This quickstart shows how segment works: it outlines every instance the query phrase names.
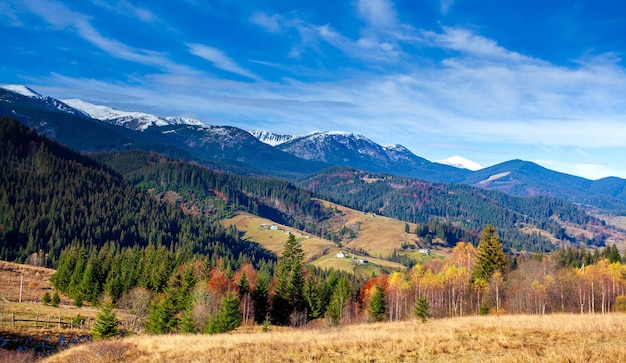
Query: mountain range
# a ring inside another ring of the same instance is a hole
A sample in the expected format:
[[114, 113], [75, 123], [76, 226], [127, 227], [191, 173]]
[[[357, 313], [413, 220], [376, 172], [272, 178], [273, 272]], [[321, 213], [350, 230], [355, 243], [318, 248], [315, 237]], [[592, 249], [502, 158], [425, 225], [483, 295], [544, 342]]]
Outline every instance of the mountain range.
[[564, 199], [589, 208], [617, 212], [626, 211], [626, 180], [614, 177], [594, 181], [550, 170], [528, 161], [513, 160], [485, 168], [463, 158], [455, 157], [438, 163], [419, 157], [401, 145], [381, 146], [364, 136], [348, 132], [313, 132], [303, 136], [284, 135], [258, 130], [247, 131], [233, 126], [211, 126], [193, 118], [162, 117], [140, 112], [126, 112], [76, 99], [60, 100], [41, 95], [29, 88], [17, 85], [0, 86], [0, 114], [17, 118], [27, 125], [52, 138], [81, 152], [135, 149], [154, 151], [168, 155], [196, 161], [215, 168], [250, 175], [280, 177], [297, 180], [333, 166], [345, 166], [368, 171], [414, 178], [437, 183], [465, 184], [485, 189], [496, 190], [515, 196], [549, 196]]

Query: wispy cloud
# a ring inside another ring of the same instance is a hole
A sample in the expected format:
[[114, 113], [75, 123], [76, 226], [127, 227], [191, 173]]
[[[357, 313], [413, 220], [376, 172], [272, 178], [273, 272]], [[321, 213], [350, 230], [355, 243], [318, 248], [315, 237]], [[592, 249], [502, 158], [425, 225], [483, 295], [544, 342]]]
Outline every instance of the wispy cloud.
[[117, 40], [108, 38], [104, 36], [94, 27], [90, 24], [90, 19], [87, 15], [74, 11], [59, 3], [54, 1], [38, 0], [26, 0], [25, 4], [33, 14], [36, 14], [58, 30], [64, 30], [69, 29], [75, 31], [77, 35], [103, 51], [114, 57], [134, 62], [159, 68], [166, 71], [188, 73], [193, 73], [193, 70], [185, 66], [180, 65], [174, 62], [161, 53], [148, 50], [137, 49]]
[[378, 29], [389, 29], [397, 26], [397, 14], [391, 1], [385, 0], [358, 0], [357, 5], [357, 11], [361, 18], [365, 20], [370, 27]]
[[251, 72], [243, 68], [237, 64], [230, 58], [220, 50], [206, 45], [193, 43], [188, 43], [187, 45], [191, 54], [193, 54], [210, 62], [217, 68], [254, 80], [259, 81], [262, 79]]
[[150, 10], [146, 8], [136, 6], [125, 0], [116, 1], [116, 2], [111, 1], [95, 0], [94, 3], [105, 8], [109, 10], [114, 11], [118, 14], [128, 17], [136, 18], [146, 23], [151, 23], [157, 21], [158, 17]]
[[445, 15], [449, 13], [450, 8], [454, 5], [455, 1], [456, 0], [440, 0], [440, 10], [441, 14]]
[[263, 12], [256, 12], [251, 16], [249, 20], [254, 24], [259, 26], [269, 32], [276, 33], [280, 32], [282, 28], [281, 24], [282, 16], [278, 15], [279, 14], [269, 15]]

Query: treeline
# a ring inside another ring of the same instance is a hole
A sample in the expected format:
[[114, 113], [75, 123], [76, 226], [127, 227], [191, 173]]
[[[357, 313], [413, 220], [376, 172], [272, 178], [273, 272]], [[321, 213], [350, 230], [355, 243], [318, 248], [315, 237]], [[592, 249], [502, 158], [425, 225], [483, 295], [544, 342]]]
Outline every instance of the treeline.
[[113, 246], [117, 249], [152, 246], [156, 249], [162, 246], [173, 253], [181, 253], [187, 256], [198, 254], [205, 255], [211, 260], [226, 259], [235, 264], [238, 260], [257, 261], [275, 258], [256, 244], [240, 240], [238, 231], [233, 228], [225, 228], [215, 221], [183, 214], [179, 206], [159, 201], [123, 180], [121, 176], [90, 158], [83, 156], [38, 135], [17, 121], [7, 118], [1, 118], [0, 126], [0, 259], [56, 267], [61, 251], [70, 247], [83, 247], [90, 253], [106, 245]]
[[359, 289], [363, 282], [353, 274], [331, 271], [325, 271], [304, 265], [304, 252], [292, 233], [285, 244], [285, 249], [277, 264], [272, 261], [253, 264], [242, 261], [236, 265], [229, 264], [227, 260], [212, 262], [201, 256], [186, 256], [182, 253], [173, 253], [164, 247], [130, 248], [118, 249], [110, 244], [96, 251], [88, 251], [81, 247], [72, 247], [62, 252], [58, 268], [51, 281], [55, 289], [72, 297], [77, 306], [87, 302], [98, 306], [103, 299], [126, 309], [146, 331], [159, 334], [172, 332], [201, 333], [216, 333], [232, 329], [242, 324], [266, 324], [299, 326], [315, 319], [327, 318], [336, 323], [348, 319], [350, 312], [344, 311], [350, 302], [356, 301]]
[[[486, 229], [477, 248], [468, 243], [459, 243], [445, 260], [432, 260], [426, 264], [418, 264], [409, 270], [380, 275], [369, 280], [362, 289], [360, 295], [360, 306], [365, 307], [370, 319], [374, 310], [384, 312], [380, 320], [392, 321], [410, 319], [415, 315], [438, 318], [482, 314], [502, 314], [597, 313], [626, 312], [626, 268], [615, 246], [592, 252], [567, 248], [548, 254], [527, 254], [510, 259], [498, 254], [494, 245], [485, 247], [484, 242], [489, 240], [497, 246], [500, 242], [496, 234]], [[374, 300], [378, 289], [382, 290], [382, 302]]]
[[[219, 262], [213, 266], [202, 259], [190, 259], [185, 262], [163, 249], [126, 250], [118, 257], [110, 250], [88, 256], [81, 250], [65, 251], [59, 269], [52, 279], [55, 288], [97, 303], [104, 298], [110, 298], [121, 308], [127, 309], [140, 327], [151, 333], [220, 333], [245, 325], [263, 325], [266, 330], [273, 325], [303, 326], [315, 321], [331, 325], [350, 324], [374, 321], [393, 321], [417, 318], [423, 319], [484, 314], [608, 313], [615, 311], [626, 311], [626, 268], [617, 249], [612, 246], [590, 254], [583, 250], [566, 249], [550, 254], [527, 254], [513, 258], [504, 254], [497, 232], [491, 225], [482, 230], [478, 247], [460, 241], [446, 259], [431, 259], [428, 263], [416, 265], [410, 269], [377, 276], [363, 282], [351, 274], [308, 268], [303, 264], [303, 252], [294, 235], [290, 235], [278, 263], [260, 265], [242, 264], [238, 268]], [[100, 290], [90, 290], [99, 271], [103, 273], [110, 265], [109, 280]], [[114, 286], [122, 292], [116, 296]], [[114, 256], [109, 263], [106, 255]]]
[[[553, 243], [538, 233], [522, 233], [519, 229], [525, 226], [548, 231], [557, 238], [566, 241], [575, 241], [574, 237], [568, 235], [558, 221], [570, 222], [580, 225], [602, 225], [601, 221], [588, 215], [574, 204], [557, 199], [545, 197], [514, 197], [498, 192], [479, 189], [464, 185], [437, 184], [403, 177], [395, 177], [344, 168], [335, 168], [302, 181], [302, 185], [322, 198], [356, 209], [379, 214], [423, 225], [431, 225], [434, 219], [446, 232], [430, 230], [425, 234], [444, 236], [447, 243], [452, 246], [460, 240], [475, 241], [479, 230], [483, 225], [492, 224], [498, 228], [508, 250], [546, 252], [556, 248]], [[592, 239], [579, 242], [603, 246], [604, 239]]]

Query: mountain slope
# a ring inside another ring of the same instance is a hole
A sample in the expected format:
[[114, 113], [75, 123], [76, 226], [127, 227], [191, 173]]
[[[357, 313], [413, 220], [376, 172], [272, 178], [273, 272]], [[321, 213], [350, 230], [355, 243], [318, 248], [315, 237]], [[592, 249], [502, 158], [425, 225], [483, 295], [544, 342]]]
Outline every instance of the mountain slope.
[[[283, 152], [261, 142], [245, 131], [234, 127], [222, 127], [205, 125], [196, 120], [172, 117], [161, 118], [149, 114], [124, 112], [77, 101], [70, 103], [85, 108], [85, 113], [64, 104], [66, 108], [75, 110], [71, 113], [53, 106], [40, 97], [31, 97], [0, 87], [0, 114], [16, 118], [31, 127], [59, 142], [82, 152], [100, 152], [105, 151], [135, 149], [158, 152], [174, 157], [197, 161], [215, 168], [250, 175], [265, 175], [296, 178], [330, 167], [323, 163], [303, 160]], [[97, 120], [86, 114], [90, 112], [105, 120]]]
[[[360, 135], [342, 132], [319, 132], [297, 137], [253, 130], [253, 135], [235, 127], [203, 125], [199, 120], [171, 117], [160, 117], [143, 113], [121, 111], [74, 100], [66, 100], [80, 110], [60, 101], [40, 95], [27, 87], [11, 85], [0, 87], [0, 114], [17, 118], [27, 125], [62, 143], [82, 152], [134, 149], [153, 151], [175, 157], [196, 161], [214, 168], [249, 175], [266, 175], [287, 178], [294, 180], [319, 171], [332, 165], [348, 166], [369, 171], [416, 178], [433, 182], [470, 184], [484, 189], [501, 191], [516, 196], [528, 196], [541, 195], [562, 198], [592, 209], [608, 210], [612, 213], [626, 214], [626, 179], [610, 178], [594, 181], [556, 172], [525, 161], [515, 160], [476, 171], [431, 162], [412, 153], [401, 145], [383, 147]], [[98, 122], [89, 115], [103, 119]]]
[[[602, 245], [609, 235], [600, 221], [586, 214], [583, 210], [571, 203], [558, 199], [539, 196], [523, 198], [515, 197], [499, 192], [480, 189], [465, 185], [456, 185], [432, 183], [403, 177], [377, 174], [345, 168], [336, 168], [318, 174], [302, 181], [301, 185], [314, 192], [323, 198], [352, 208], [420, 224], [430, 224], [437, 220], [450, 224], [448, 228], [450, 233], [456, 234], [456, 238], [475, 239], [479, 230], [488, 224], [493, 224], [499, 231], [505, 244], [509, 249], [518, 250], [547, 251], [554, 249], [563, 241], [574, 242], [576, 238], [584, 238], [578, 242]], [[592, 231], [593, 237], [583, 237], [574, 233], [575, 228]], [[459, 228], [463, 231], [454, 231], [453, 227]]]
[[241, 253], [255, 259], [273, 258], [253, 244], [239, 240], [237, 232], [229, 233], [218, 224], [207, 219], [192, 219], [183, 215], [179, 206], [158, 201], [126, 182], [117, 174], [92, 159], [79, 154], [31, 131], [16, 120], [2, 117], [0, 121], [0, 229], [0, 259], [11, 261], [23, 261], [31, 254], [36, 253], [49, 260], [49, 265], [54, 266], [62, 250], [71, 246], [98, 249], [106, 245], [117, 248], [129, 247], [164, 246], [168, 248], [183, 251], [190, 256], [196, 254], [220, 256], [234, 262]]
[[617, 210], [626, 210], [626, 181], [618, 178], [607, 178], [595, 181], [549, 170], [534, 163], [520, 160], [513, 160], [483, 169], [470, 174], [463, 182], [478, 187], [491, 190], [497, 190], [515, 196], [535, 196], [539, 195], [550, 196], [567, 200], [571, 202], [602, 209]]
[[463, 179], [467, 171], [462, 170], [449, 166], [431, 162], [415, 155], [401, 145], [397, 145], [390, 147], [384, 147], [361, 135], [343, 132], [318, 132], [294, 138], [290, 141], [279, 144], [275, 147], [303, 159], [321, 161], [338, 166], [349, 166], [354, 168], [376, 172], [382, 172], [436, 181], [455, 182]]
[[152, 126], [162, 126], [182, 124], [201, 126], [205, 126], [205, 124], [198, 120], [190, 118], [172, 117], [161, 118], [155, 115], [139, 112], [129, 112], [117, 110], [106, 106], [97, 105], [78, 99], [67, 99], [61, 101], [74, 108], [95, 119], [107, 122], [116, 125], [132, 129], [142, 131]]

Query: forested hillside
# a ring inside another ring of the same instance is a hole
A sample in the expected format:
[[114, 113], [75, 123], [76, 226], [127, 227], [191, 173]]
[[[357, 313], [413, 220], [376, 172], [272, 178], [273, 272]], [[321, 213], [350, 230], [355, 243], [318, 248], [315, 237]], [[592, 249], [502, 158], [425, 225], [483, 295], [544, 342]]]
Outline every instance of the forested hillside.
[[322, 228], [333, 213], [323, 208], [320, 202], [312, 199], [310, 192], [286, 180], [269, 178], [255, 178], [212, 170], [202, 165], [181, 160], [174, 160], [158, 154], [136, 151], [101, 153], [94, 157], [121, 173], [125, 179], [139, 188], [157, 196], [162, 196], [169, 192], [174, 192], [178, 201], [190, 212], [215, 219], [230, 218], [235, 211], [245, 211], [297, 229], [318, 235], [322, 234]]
[[76, 153], [45, 138], [28, 129], [16, 120], [4, 118], [0, 121], [0, 246], [0, 259], [22, 262], [32, 259], [40, 264], [55, 267], [62, 249], [84, 247], [88, 252], [110, 244], [116, 249], [152, 246], [156, 248], [163, 246], [173, 253], [190, 257], [194, 254], [201, 254], [214, 260], [225, 259], [234, 263], [239, 259], [254, 261], [274, 258], [254, 244], [239, 240], [237, 231], [224, 229], [220, 224], [201, 217], [185, 216], [178, 206], [160, 202], [127, 182], [118, 174], [91, 159]]
[[[431, 226], [431, 233], [434, 225], [439, 224], [440, 234], [449, 235], [448, 242], [452, 245], [461, 239], [475, 242], [478, 232], [483, 225], [492, 224], [498, 228], [507, 248], [511, 250], [548, 251], [555, 249], [557, 240], [572, 242], [576, 242], [575, 238], [567, 233], [564, 222], [582, 226], [603, 225], [602, 221], [588, 215], [581, 209], [573, 204], [558, 199], [545, 197], [513, 197], [500, 192], [484, 190], [464, 185], [456, 185], [433, 183], [407, 178], [372, 173], [345, 168], [335, 168], [306, 179], [301, 182], [303, 186], [325, 199], [359, 210], [376, 213], [410, 222]], [[603, 237], [599, 233], [596, 237], [577, 242], [604, 245]], [[418, 234], [426, 235], [430, 231], [421, 229]]]

